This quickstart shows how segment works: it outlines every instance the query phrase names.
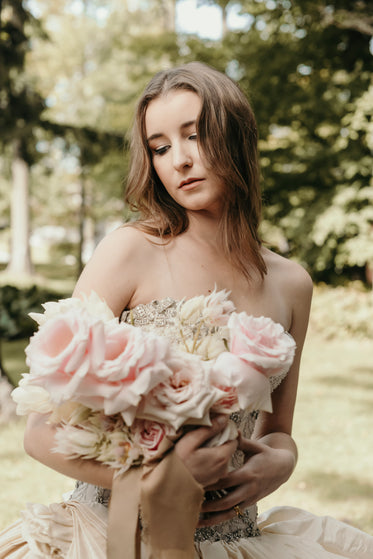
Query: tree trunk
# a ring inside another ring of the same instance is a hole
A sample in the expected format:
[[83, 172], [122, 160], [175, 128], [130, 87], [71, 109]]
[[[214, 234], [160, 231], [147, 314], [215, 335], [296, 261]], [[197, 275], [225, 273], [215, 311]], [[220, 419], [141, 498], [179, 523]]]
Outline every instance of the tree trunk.
[[86, 181], [85, 172], [83, 167], [81, 167], [80, 180], [79, 178], [80, 192], [80, 203], [78, 221], [78, 226], [79, 238], [78, 242], [77, 267], [77, 277], [79, 277], [83, 269], [84, 265], [83, 257], [84, 243], [85, 224], [86, 214]]
[[29, 202], [29, 168], [27, 163], [22, 156], [22, 143], [20, 139], [14, 139], [13, 144], [12, 181], [11, 214], [11, 240], [10, 261], [6, 271], [16, 275], [31, 275], [33, 271], [30, 254], [30, 247], [29, 243], [30, 231]]
[[222, 36], [223, 38], [226, 37], [228, 30], [228, 25], [227, 16], [228, 18], [227, 10], [227, 6], [223, 6], [222, 9]]

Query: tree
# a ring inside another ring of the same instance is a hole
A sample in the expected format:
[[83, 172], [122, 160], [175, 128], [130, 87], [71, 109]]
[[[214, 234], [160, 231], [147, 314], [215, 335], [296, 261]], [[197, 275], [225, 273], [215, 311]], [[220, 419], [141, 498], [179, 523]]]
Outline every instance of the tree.
[[18, 275], [30, 274], [32, 270], [29, 245], [29, 166], [34, 156], [33, 141], [33, 131], [39, 120], [44, 107], [42, 99], [27, 82], [24, 71], [26, 52], [28, 48], [28, 39], [26, 28], [33, 20], [31, 14], [25, 10], [22, 0], [4, 1], [0, 5], [0, 29], [2, 40], [0, 45], [1, 79], [2, 86], [0, 124], [2, 131], [1, 144], [3, 148], [7, 145], [11, 145], [12, 175], [11, 223], [12, 238], [11, 247], [11, 255], [8, 270], [12, 273]]
[[[174, 27], [174, 0], [160, 0], [156, 3], [146, 2], [137, 9], [128, 10], [126, 3], [113, 0], [103, 3], [92, 0], [73, 2], [66, 0], [35, 0], [34, 4], [51, 40], [47, 42], [35, 40], [29, 62], [29, 70], [47, 101], [47, 108], [43, 115], [43, 126], [52, 132], [52, 141], [57, 127], [61, 127], [62, 147], [72, 163], [73, 171], [69, 173], [69, 191], [73, 196], [61, 202], [65, 211], [57, 204], [49, 210], [49, 215], [58, 211], [58, 221], [69, 221], [79, 232], [77, 271], [81, 272], [83, 246], [92, 241], [87, 236], [87, 231], [94, 235], [98, 222], [111, 214], [121, 218], [126, 211], [118, 202], [123, 193], [123, 177], [126, 172], [127, 154], [122, 152], [127, 142], [127, 131], [131, 125], [134, 106], [139, 91], [156, 68], [161, 69], [171, 55], [165, 53], [178, 49], [175, 32], [167, 30]], [[47, 198], [40, 187], [35, 184], [36, 195], [47, 202]], [[37, 171], [39, 184], [45, 185], [39, 164]], [[44, 164], [50, 157], [48, 147], [42, 160]], [[53, 187], [53, 178], [48, 176], [49, 192]], [[102, 170], [105, 166], [107, 173], [103, 180]], [[100, 200], [100, 204], [95, 205], [95, 200]], [[108, 168], [109, 160], [112, 166]]]
[[[298, 0], [292, 3], [282, 0], [270, 2], [248, 0], [241, 2], [243, 12], [251, 15], [251, 27], [243, 32], [230, 33], [225, 40], [235, 62], [235, 71], [244, 90], [249, 93], [259, 124], [266, 221], [265, 232], [270, 235], [277, 246], [297, 258], [309, 268], [316, 280], [337, 281], [339, 275], [364, 278], [365, 263], [360, 251], [356, 254], [357, 246], [371, 234], [372, 217], [368, 207], [371, 198], [368, 192], [373, 177], [367, 165], [371, 155], [366, 128], [353, 129], [353, 115], [359, 113], [362, 100], [371, 83], [373, 59], [370, 49], [373, 15], [372, 3], [349, 0], [343, 2]], [[343, 215], [337, 228], [334, 216]], [[356, 227], [356, 220], [362, 219], [364, 226]], [[333, 203], [340, 209], [333, 211]]]

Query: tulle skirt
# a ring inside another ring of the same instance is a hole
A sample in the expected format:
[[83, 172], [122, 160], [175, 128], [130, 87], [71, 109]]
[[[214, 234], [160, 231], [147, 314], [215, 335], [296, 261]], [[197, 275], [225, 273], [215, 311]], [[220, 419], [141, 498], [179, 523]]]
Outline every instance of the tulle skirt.
[[[353, 527], [328, 516], [316, 516], [303, 510], [292, 507], [275, 507], [259, 516], [258, 523], [262, 535], [233, 541], [203, 542], [196, 543], [195, 552], [195, 559], [335, 559], [339, 558], [358, 559], [373, 559], [373, 537]], [[28, 505], [20, 520], [0, 533], [0, 559], [44, 559], [48, 558], [69, 559], [106, 559], [107, 508], [99, 504], [86, 504], [76, 501], [68, 501], [50, 505]], [[142, 559], [146, 559], [146, 547], [142, 545]]]

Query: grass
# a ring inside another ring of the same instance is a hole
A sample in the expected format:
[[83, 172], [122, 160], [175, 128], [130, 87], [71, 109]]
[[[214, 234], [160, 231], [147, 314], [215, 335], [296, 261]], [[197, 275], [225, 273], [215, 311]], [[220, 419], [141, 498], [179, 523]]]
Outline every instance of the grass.
[[305, 347], [294, 424], [294, 437], [298, 444], [299, 458], [297, 468], [288, 482], [260, 503], [260, 510], [283, 504], [304, 508], [316, 514], [330, 515], [350, 523], [373, 534], [373, 510], [371, 504], [373, 489], [372, 467], [373, 459], [373, 345], [370, 340], [336, 339], [327, 341], [311, 334]]
[[52, 264], [40, 264], [35, 266], [34, 274], [30, 276], [24, 275], [15, 275], [7, 272], [5, 264], [0, 264], [0, 286], [8, 284], [16, 286], [20, 288], [36, 285], [42, 288], [47, 288], [51, 291], [66, 294], [66, 297], [71, 296], [76, 280], [76, 275], [75, 271], [72, 267], [61, 263], [58, 259]]
[[[297, 442], [300, 456], [296, 470], [288, 482], [273, 494], [261, 501], [260, 511], [278, 505], [289, 505], [303, 508], [317, 514], [334, 516], [373, 534], [373, 510], [371, 505], [373, 492], [372, 464], [373, 458], [373, 354], [371, 339], [348, 338], [327, 340], [311, 330], [304, 352], [294, 425], [294, 436]], [[73, 481], [50, 470], [25, 455], [22, 445], [24, 421], [20, 420], [0, 428], [1, 445], [0, 458], [1, 499], [0, 504], [0, 529], [16, 519], [26, 502], [48, 503], [60, 499], [62, 494], [73, 487]], [[25, 369], [23, 352], [25, 341], [4, 343], [4, 361], [11, 374], [17, 375]]]

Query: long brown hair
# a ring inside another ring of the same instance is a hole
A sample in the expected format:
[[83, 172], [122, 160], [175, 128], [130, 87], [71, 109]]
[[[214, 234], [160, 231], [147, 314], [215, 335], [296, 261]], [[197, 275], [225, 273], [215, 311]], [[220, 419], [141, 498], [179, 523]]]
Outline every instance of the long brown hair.
[[145, 116], [148, 105], [154, 99], [172, 90], [186, 90], [195, 92], [201, 98], [202, 106], [197, 123], [198, 144], [207, 162], [215, 172], [226, 184], [225, 204], [219, 230], [225, 255], [234, 266], [239, 268], [249, 278], [253, 269], [263, 276], [266, 272], [266, 267], [260, 251], [261, 243], [258, 231], [261, 214], [261, 196], [259, 182], [259, 168], [257, 146], [257, 129], [254, 114], [247, 99], [236, 83], [224, 74], [202, 63], [193, 62], [180, 67], [160, 72], [153, 77], [138, 102], [131, 140], [131, 162], [126, 191], [126, 201], [133, 210], [140, 212], [140, 218], [136, 223], [142, 230], [155, 236], [170, 239], [185, 231], [188, 227], [188, 218], [185, 209], [174, 201], [160, 181], [153, 167], [151, 155], [146, 139]]

